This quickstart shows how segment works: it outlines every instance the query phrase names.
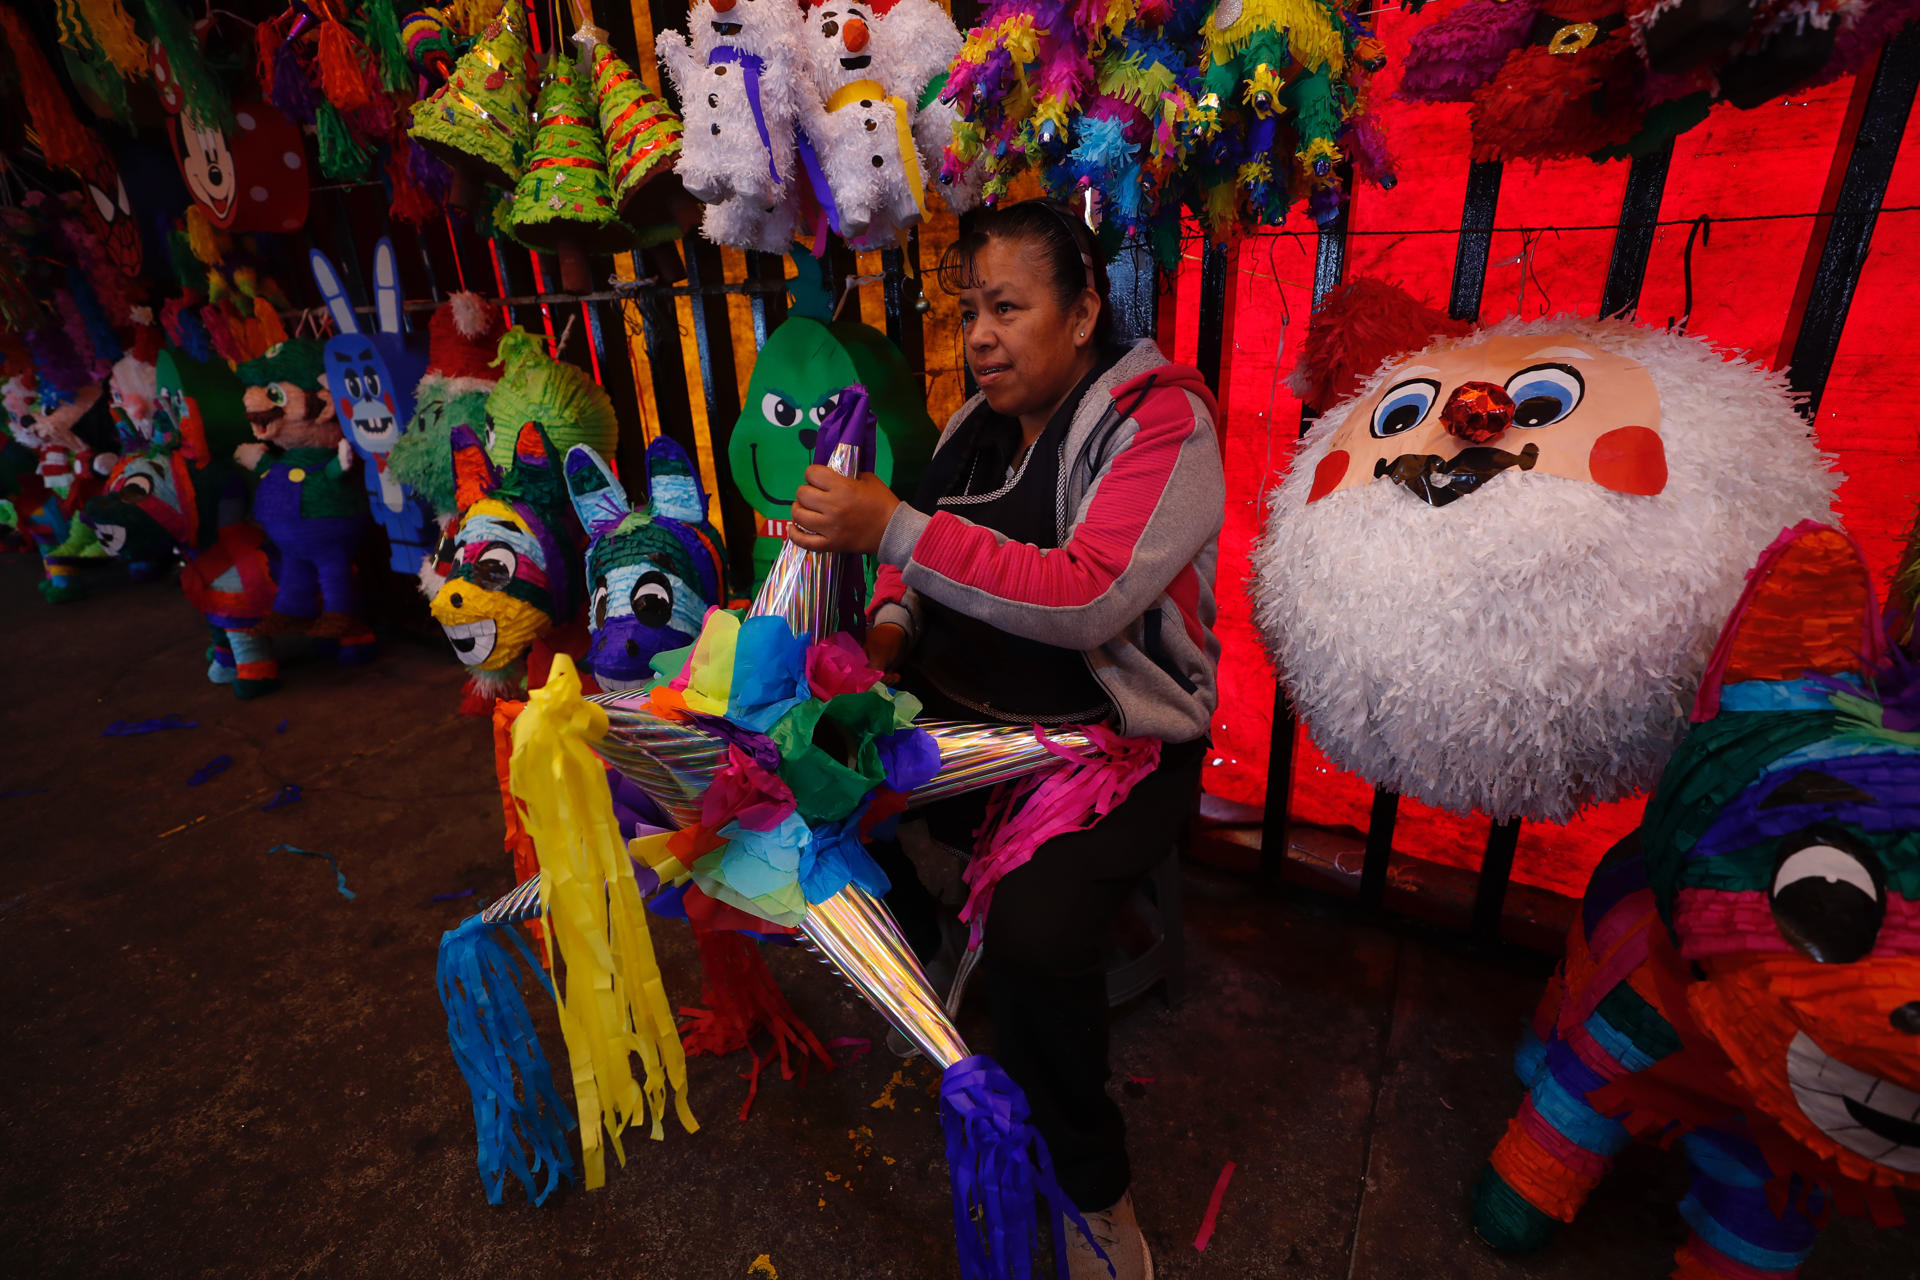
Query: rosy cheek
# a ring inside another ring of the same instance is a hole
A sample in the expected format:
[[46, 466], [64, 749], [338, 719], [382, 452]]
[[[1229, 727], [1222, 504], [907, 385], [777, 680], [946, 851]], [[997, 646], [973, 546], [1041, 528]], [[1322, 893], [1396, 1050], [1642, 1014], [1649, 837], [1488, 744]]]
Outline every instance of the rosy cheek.
[[1350, 454], [1344, 450], [1332, 450], [1317, 464], [1307, 500], [1309, 504], [1325, 496], [1336, 488], [1344, 477], [1350, 464]]
[[1594, 482], [1614, 491], [1645, 496], [1657, 495], [1663, 491], [1667, 482], [1668, 472], [1662, 439], [1655, 430], [1636, 425], [1617, 428], [1607, 432], [1595, 441], [1589, 459], [1589, 471]]

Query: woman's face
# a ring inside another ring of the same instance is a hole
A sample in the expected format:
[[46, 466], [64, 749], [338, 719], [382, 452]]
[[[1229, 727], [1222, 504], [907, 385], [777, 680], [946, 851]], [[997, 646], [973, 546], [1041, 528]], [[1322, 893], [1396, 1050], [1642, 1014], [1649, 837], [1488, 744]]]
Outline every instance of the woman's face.
[[1040, 248], [1031, 242], [990, 237], [972, 259], [974, 285], [959, 294], [967, 363], [992, 410], [1017, 418], [1050, 411], [1084, 374], [1082, 354], [1088, 351], [1099, 298], [1090, 288], [1064, 308], [1055, 292], [1050, 265]]

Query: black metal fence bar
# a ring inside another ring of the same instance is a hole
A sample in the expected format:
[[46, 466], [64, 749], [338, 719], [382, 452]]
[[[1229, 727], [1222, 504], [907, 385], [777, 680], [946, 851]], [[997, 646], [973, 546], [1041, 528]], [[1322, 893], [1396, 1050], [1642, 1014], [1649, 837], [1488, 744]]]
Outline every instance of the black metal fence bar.
[[1620, 226], [1615, 236], [1599, 313], [1604, 317], [1629, 315], [1637, 305], [1657, 228], [1653, 225], [1658, 218], [1674, 144], [1670, 139], [1659, 150], [1631, 161], [1620, 211]]
[[1815, 223], [1814, 238], [1824, 237], [1810, 287], [1803, 287], [1804, 303], [1796, 296], [1799, 328], [1791, 343], [1790, 386], [1807, 397], [1806, 413], [1812, 417], [1824, 392], [1877, 221], [1920, 80], [1920, 21], [1910, 24], [1884, 48], [1872, 76], [1837, 196], [1833, 201], [1834, 217]]
[[1478, 939], [1488, 942], [1499, 942], [1505, 902], [1511, 878], [1521, 826], [1519, 818], [1494, 824], [1489, 833], [1477, 886], [1472, 921], [1472, 931]]
[[1207, 385], [1224, 398], [1225, 389], [1221, 383], [1224, 354], [1230, 339], [1226, 329], [1229, 296], [1232, 285], [1227, 244], [1209, 239], [1204, 244], [1201, 267], [1200, 299], [1197, 326], [1196, 365]]
[[[1274, 883], [1284, 869], [1289, 843], [1287, 826], [1291, 803], [1298, 719], [1284, 686], [1276, 682], [1269, 746], [1269, 766], [1262, 819], [1261, 876]], [[1343, 281], [1347, 256], [1348, 208], [1343, 205], [1335, 221], [1321, 229], [1317, 237], [1311, 303], [1316, 312], [1327, 296]], [[1315, 415], [1303, 405], [1298, 431], [1303, 438], [1309, 429]]]
[[1469, 169], [1448, 312], [1456, 319], [1472, 321], [1478, 317], [1491, 248], [1492, 234], [1499, 198], [1503, 166], [1498, 162], [1471, 162]]

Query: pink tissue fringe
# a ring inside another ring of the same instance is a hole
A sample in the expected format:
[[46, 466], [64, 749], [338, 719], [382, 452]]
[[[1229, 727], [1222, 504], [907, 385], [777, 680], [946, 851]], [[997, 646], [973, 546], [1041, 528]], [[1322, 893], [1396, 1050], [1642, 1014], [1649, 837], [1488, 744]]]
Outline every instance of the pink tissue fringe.
[[970, 948], [980, 945], [994, 887], [1002, 877], [1026, 863], [1048, 840], [1087, 829], [1123, 802], [1136, 783], [1158, 766], [1162, 744], [1156, 739], [1124, 738], [1097, 724], [1084, 729], [1096, 749], [1084, 753], [1055, 743], [1036, 725], [1034, 735], [1047, 749], [1069, 763], [1066, 768], [997, 787], [976, 840], [980, 847], [963, 874], [970, 891], [959, 918], [970, 926]]

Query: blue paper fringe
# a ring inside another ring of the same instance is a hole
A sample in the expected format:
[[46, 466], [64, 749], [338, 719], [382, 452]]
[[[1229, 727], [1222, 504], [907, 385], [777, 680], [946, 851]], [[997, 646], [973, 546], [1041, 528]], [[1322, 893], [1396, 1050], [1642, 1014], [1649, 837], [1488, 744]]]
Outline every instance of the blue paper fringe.
[[192, 774], [187, 782], [187, 786], [194, 787], [202, 785], [229, 769], [234, 762], [232, 755], [222, 754], [211, 759]]
[[[1066, 1280], [1065, 1232], [1068, 1219], [1092, 1243], [1084, 1217], [1058, 1186], [1045, 1142], [1029, 1121], [1029, 1106], [1020, 1088], [991, 1059], [978, 1054], [955, 1063], [942, 1077], [940, 1109], [952, 1185], [955, 1232], [962, 1280], [1030, 1280], [1038, 1241], [1036, 1195], [1045, 1197], [1052, 1212], [1055, 1262], [1060, 1280]], [[1105, 1260], [1105, 1252], [1094, 1242], [1095, 1251]]]
[[[543, 1203], [562, 1177], [575, 1181], [574, 1159], [566, 1134], [578, 1126], [556, 1089], [550, 1069], [519, 990], [513, 952], [551, 994], [551, 984], [513, 925], [489, 925], [477, 914], [442, 936], [437, 968], [438, 989], [447, 1012], [450, 1047], [472, 1095], [478, 1147], [478, 1165], [489, 1204], [502, 1204], [506, 1175], [511, 1172], [535, 1206]], [[537, 1174], [545, 1170], [545, 1184], [536, 1187]], [[512, 943], [513, 953], [500, 941], [503, 936]]]
[[351, 900], [357, 896], [348, 889], [344, 872], [333, 855], [322, 852], [312, 851], [287, 843], [281, 843], [268, 850], [269, 855], [285, 852], [325, 861], [332, 867], [335, 873], [337, 890], [342, 897]]
[[198, 722], [189, 720], [177, 712], [138, 722], [115, 720], [100, 736], [135, 736], [169, 730], [190, 729], [198, 726]]

